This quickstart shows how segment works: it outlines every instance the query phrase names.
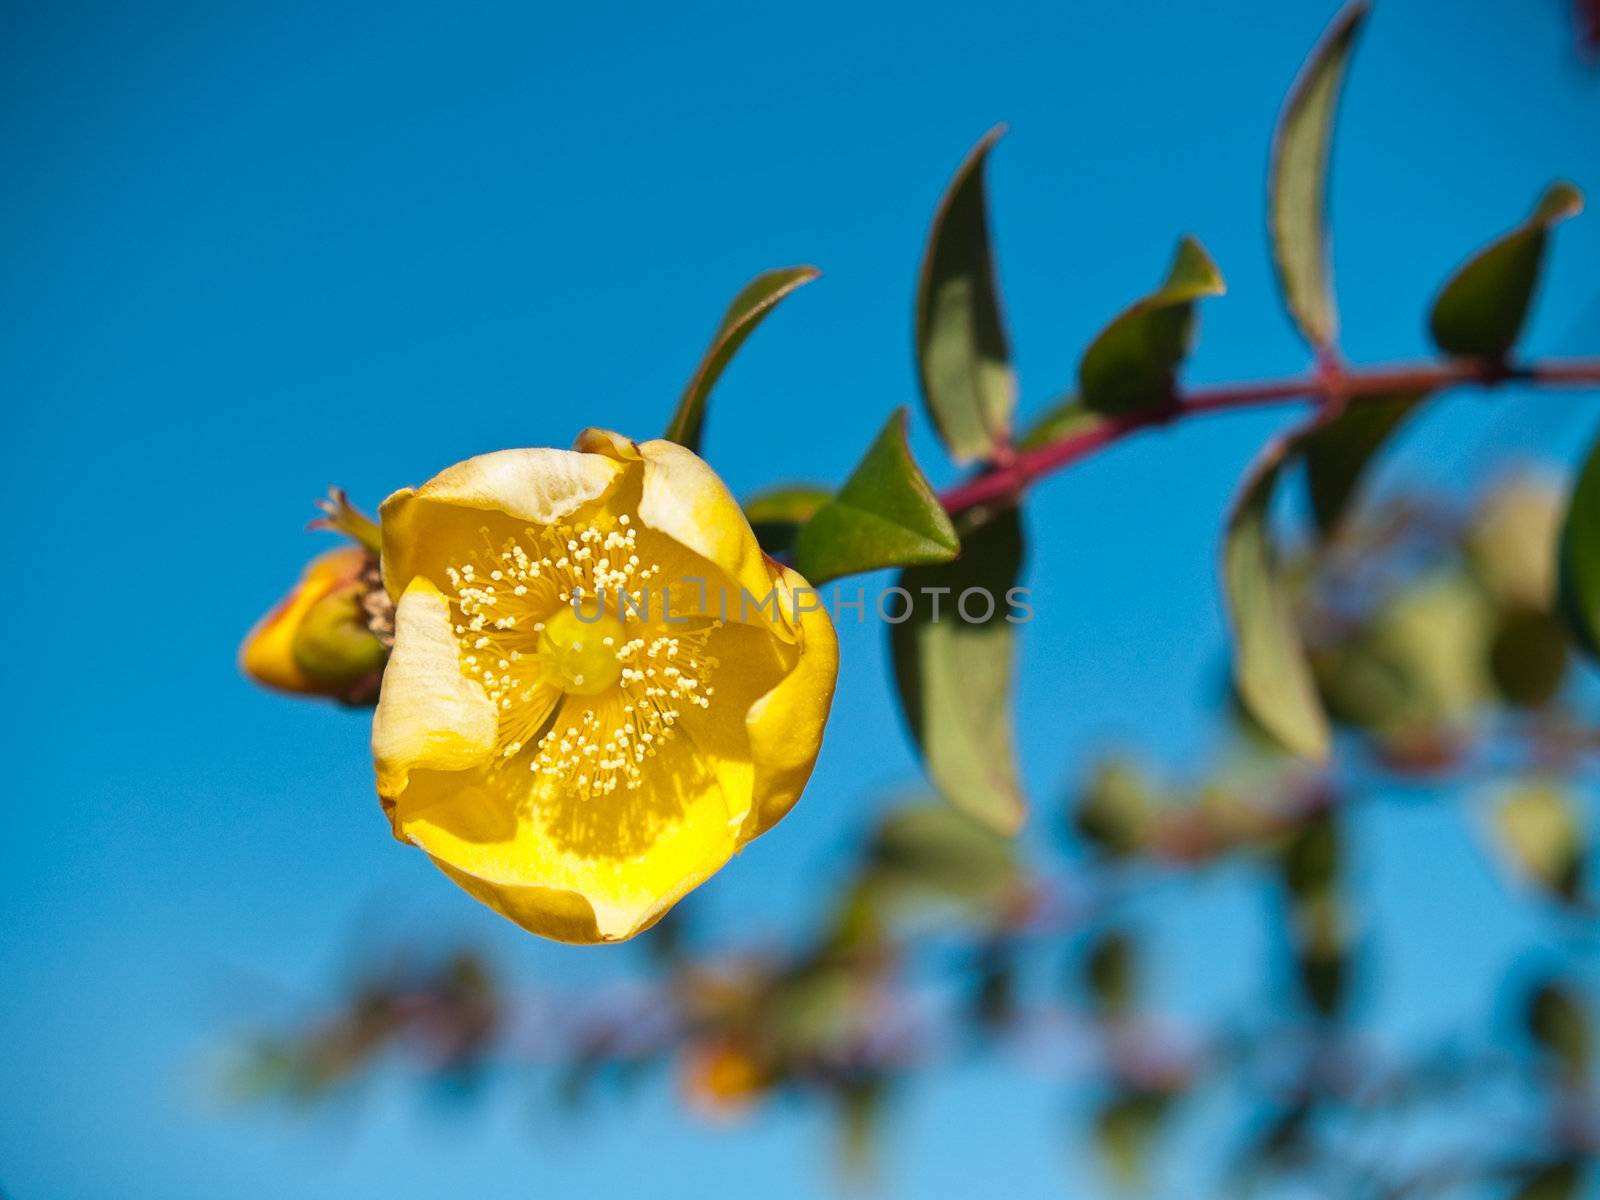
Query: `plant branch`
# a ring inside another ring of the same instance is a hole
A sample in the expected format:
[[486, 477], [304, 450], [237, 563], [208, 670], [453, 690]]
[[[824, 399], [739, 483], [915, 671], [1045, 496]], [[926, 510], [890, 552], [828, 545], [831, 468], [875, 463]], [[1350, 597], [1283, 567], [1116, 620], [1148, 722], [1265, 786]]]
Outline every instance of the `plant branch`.
[[1170, 406], [1137, 414], [1114, 417], [1045, 445], [1022, 451], [940, 494], [941, 504], [953, 515], [984, 504], [1016, 502], [1033, 483], [1134, 433], [1203, 414], [1307, 399], [1322, 405], [1406, 392], [1427, 393], [1464, 385], [1491, 388], [1511, 381], [1549, 387], [1600, 386], [1600, 359], [1561, 360], [1517, 367], [1486, 361], [1462, 359], [1430, 364], [1352, 370], [1326, 363], [1317, 372], [1300, 377], [1197, 389], [1175, 397]]

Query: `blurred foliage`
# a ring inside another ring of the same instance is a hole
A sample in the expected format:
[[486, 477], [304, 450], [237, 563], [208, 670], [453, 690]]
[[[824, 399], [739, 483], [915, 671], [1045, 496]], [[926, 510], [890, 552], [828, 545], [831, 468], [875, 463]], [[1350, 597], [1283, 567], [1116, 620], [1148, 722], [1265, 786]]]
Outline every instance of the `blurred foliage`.
[[888, 626], [896, 689], [912, 736], [921, 751], [930, 780], [952, 804], [1005, 834], [1020, 830], [1027, 813], [1013, 746], [1011, 703], [1018, 618], [1011, 610], [1012, 589], [1019, 581], [1025, 553], [1021, 514], [1012, 509], [964, 522], [961, 557], [946, 565], [914, 567], [902, 573], [896, 583], [910, 598], [910, 618]]
[[[1063, 1066], [1110, 1187], [1163, 1194], [1169, 1130], [1193, 1119], [1195, 1097], [1245, 1085], [1249, 1096], [1227, 1182], [1249, 1194], [1308, 1184], [1340, 1197], [1464, 1194], [1575, 1195], [1600, 1143], [1589, 994], [1577, 978], [1545, 972], [1509, 980], [1526, 1033], [1525, 1052], [1512, 1055], [1503, 1039], [1375, 1057], [1352, 1017], [1352, 1003], [1370, 985], [1343, 827], [1352, 806], [1409, 776], [1435, 781], [1486, 762], [1503, 781], [1490, 798], [1487, 838], [1514, 878], [1566, 911], [1585, 903], [1586, 827], [1566, 781], [1592, 746], [1566, 689], [1500, 682], [1494, 663], [1502, 617], [1550, 617], [1558, 493], [1536, 476], [1511, 475], [1469, 507], [1403, 494], [1349, 513], [1334, 536], [1300, 545], [1285, 562], [1297, 627], [1317, 665], [1316, 684], [1343, 746], [1336, 765], [1313, 771], [1260, 739], [1237, 708], [1230, 747], [1210, 774], [1176, 783], [1134, 755], [1102, 759], [1070, 791], [1060, 853], [1030, 856], [1016, 840], [934, 798], [891, 805], [864, 835], [853, 864], [824, 891], [832, 905], [798, 943], [732, 952], [703, 945], [680, 918], [645, 935], [639, 975], [592, 992], [512, 988], [499, 970], [471, 951], [403, 952], [356, 976], [343, 1002], [243, 1040], [233, 1088], [237, 1097], [306, 1103], [353, 1091], [385, 1063], [400, 1060], [456, 1095], [489, 1073], [525, 1072], [563, 1106], [588, 1111], [600, 1093], [671, 1078], [689, 1112], [723, 1124], [789, 1097], [833, 1111], [841, 1164], [866, 1171], [895, 1098], [918, 1076], [962, 1054], [1024, 1054]], [[1136, 899], [1153, 876], [1195, 872], [1236, 859], [1280, 902], [1281, 964], [1275, 1000], [1243, 1023], [1206, 1030], [1152, 1014], [1145, 992], [1152, 964]], [[1353, 1126], [1423, 1120], [1432, 1111], [1468, 1112], [1474, 1140], [1433, 1160], [1371, 1157]], [[1470, 1099], [1491, 1085], [1525, 1113], [1519, 1124], [1472, 1115]]]
[[[1063, 1084], [1087, 1100], [1079, 1131], [1095, 1145], [1109, 1187], [1164, 1194], [1166, 1151], [1205, 1095], [1246, 1087], [1236, 1155], [1215, 1189], [1272, 1195], [1302, 1185], [1338, 1197], [1508, 1194], [1576, 1196], [1600, 1142], [1589, 994], [1581, 979], [1544, 970], [1508, 980], [1526, 1036], [1522, 1053], [1491, 1031], [1479, 1043], [1373, 1054], [1352, 1007], [1371, 986], [1343, 824], [1352, 807], [1406, 779], [1468, 782], [1491, 770], [1485, 836], [1512, 880], [1549, 899], [1550, 913], [1586, 912], [1589, 840], [1571, 780], [1595, 744], [1562, 668], [1559, 685], [1534, 689], [1500, 664], [1506, 623], [1552, 620], [1559, 492], [1537, 475], [1511, 474], [1470, 505], [1403, 493], [1346, 512], [1336, 532], [1286, 552], [1281, 579], [1341, 748], [1331, 766], [1313, 770], [1261, 739], [1244, 709], [1231, 709], [1232, 736], [1214, 771], [1177, 782], [1133, 754], [1102, 759], [1069, 792], [1059, 852], [1041, 855], [937, 798], [890, 805], [863, 837], [852, 866], [835, 877], [809, 936], [792, 944], [734, 951], [705, 946], [679, 918], [644, 936], [639, 975], [592, 992], [510, 988], [500, 971], [472, 952], [402, 953], [356, 977], [342, 1003], [243, 1040], [234, 1093], [302, 1104], [348, 1091], [397, 1058], [458, 1095], [487, 1073], [524, 1072], [564, 1106], [588, 1111], [599, 1094], [671, 1078], [689, 1112], [723, 1124], [786, 1098], [823, 1105], [835, 1115], [841, 1164], [865, 1172], [895, 1099], [914, 1079], [962, 1054], [1013, 1054], [1063, 1064]], [[1237, 860], [1279, 904], [1280, 976], [1263, 1011], [1214, 1029], [1153, 1014], [1145, 991], [1153, 965], [1137, 898], [1163, 876], [1196, 872]], [[1442, 1147], [1439, 1158], [1371, 1155], [1361, 1124], [1422, 1123], [1441, 1111], [1469, 1124], [1471, 1145]], [[1508, 1124], [1472, 1107], [1488, 1091], [1524, 1114]]]

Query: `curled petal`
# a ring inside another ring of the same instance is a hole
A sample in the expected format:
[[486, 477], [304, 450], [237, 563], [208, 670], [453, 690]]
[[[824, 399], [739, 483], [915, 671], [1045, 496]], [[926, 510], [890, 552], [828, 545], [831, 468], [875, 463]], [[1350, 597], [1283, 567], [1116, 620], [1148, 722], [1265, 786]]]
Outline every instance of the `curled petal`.
[[776, 567], [783, 613], [798, 613], [798, 656], [791, 671], [749, 708], [745, 720], [755, 772], [751, 812], [740, 832], [741, 845], [775, 825], [793, 806], [808, 781], [818, 755], [837, 680], [838, 648], [836, 633], [824, 607], [811, 608], [800, 589], [809, 589], [805, 579], [790, 568]]
[[397, 605], [395, 646], [385, 672], [372, 730], [372, 747], [380, 796], [390, 802], [402, 793], [413, 770], [459, 771], [481, 764], [494, 749], [497, 724], [496, 710], [478, 683], [464, 676], [446, 599], [428, 579], [418, 576], [407, 586]]
[[383, 573], [386, 588], [396, 599], [415, 575], [431, 573], [428, 551], [457, 542], [465, 527], [461, 513], [499, 512], [516, 520], [543, 525], [559, 520], [607, 492], [623, 469], [616, 461], [603, 455], [544, 448], [506, 450], [473, 457], [444, 470], [418, 489], [399, 489], [380, 506], [383, 547]]
[[[729, 610], [767, 616], [761, 605], [773, 585], [764, 555], [737, 500], [707, 464], [695, 454], [674, 442], [658, 439], [637, 444], [610, 431], [589, 429], [578, 437], [579, 449], [612, 457], [620, 464], [643, 462], [638, 518], [645, 526], [658, 531], [719, 568], [733, 585], [749, 594], [753, 602], [741, 608], [739, 596], [727, 596]], [[785, 622], [768, 618], [770, 629], [788, 639], [793, 634]]]

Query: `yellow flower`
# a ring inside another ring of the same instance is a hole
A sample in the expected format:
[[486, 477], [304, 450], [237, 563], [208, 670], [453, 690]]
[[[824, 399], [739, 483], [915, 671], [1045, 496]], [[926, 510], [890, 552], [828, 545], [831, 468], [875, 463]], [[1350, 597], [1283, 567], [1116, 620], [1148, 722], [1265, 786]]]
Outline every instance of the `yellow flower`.
[[397, 604], [395, 643], [372, 728], [378, 790], [398, 838], [419, 845], [443, 871], [472, 895], [534, 933], [578, 944], [622, 940], [643, 930], [790, 810], [812, 770], [834, 689], [838, 650], [831, 623], [800, 576], [763, 555], [736, 501], [704, 461], [670, 441], [635, 442], [589, 429], [574, 450], [510, 450], [472, 458], [386, 500], [382, 507], [383, 581]]
[[297, 694], [333, 697], [349, 703], [372, 703], [387, 650], [370, 629], [362, 598], [375, 588], [373, 556], [363, 548], [354, 546], [323, 553], [310, 563], [293, 590], [248, 633], [240, 649], [239, 664], [244, 673], [265, 686]]

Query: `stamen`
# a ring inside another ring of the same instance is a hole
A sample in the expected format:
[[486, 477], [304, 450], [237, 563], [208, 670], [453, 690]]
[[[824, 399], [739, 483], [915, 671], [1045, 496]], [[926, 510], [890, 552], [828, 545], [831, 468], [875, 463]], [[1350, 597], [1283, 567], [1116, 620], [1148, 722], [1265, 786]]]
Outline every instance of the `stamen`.
[[[500, 712], [497, 757], [505, 765], [522, 759], [541, 785], [598, 797], [643, 786], [646, 764], [670, 741], [687, 707], [709, 708], [713, 689], [707, 684], [718, 663], [704, 649], [719, 620], [685, 626], [648, 620], [651, 583], [661, 575], [661, 566], [641, 561], [637, 531], [623, 514], [612, 528], [560, 525], [528, 528], [497, 546], [485, 527], [482, 548], [470, 560], [448, 567], [455, 633], [464, 653], [462, 662]], [[604, 610], [597, 620], [588, 620], [598, 602]], [[573, 597], [582, 597], [581, 614], [573, 609]]]

